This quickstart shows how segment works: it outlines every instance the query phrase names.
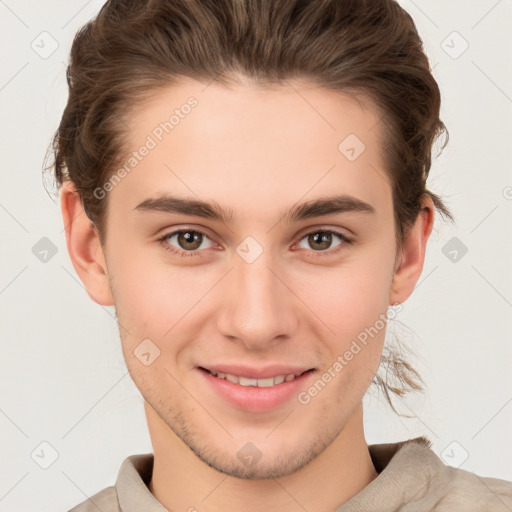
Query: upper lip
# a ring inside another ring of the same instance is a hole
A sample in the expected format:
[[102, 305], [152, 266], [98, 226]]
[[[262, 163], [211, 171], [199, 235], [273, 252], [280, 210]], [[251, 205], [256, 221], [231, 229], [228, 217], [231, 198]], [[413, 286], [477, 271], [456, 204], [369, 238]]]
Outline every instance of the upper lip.
[[200, 368], [217, 372], [234, 375], [240, 377], [260, 379], [269, 378], [283, 375], [300, 374], [312, 369], [311, 367], [299, 366], [294, 366], [275, 364], [268, 365], [264, 367], [253, 367], [241, 365], [235, 365], [220, 364], [216, 365], [200, 366]]

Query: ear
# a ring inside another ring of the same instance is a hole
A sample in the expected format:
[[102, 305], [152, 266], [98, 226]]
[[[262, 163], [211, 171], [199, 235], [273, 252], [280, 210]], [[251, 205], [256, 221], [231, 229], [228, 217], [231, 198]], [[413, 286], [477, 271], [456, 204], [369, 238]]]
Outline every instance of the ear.
[[114, 304], [108, 277], [108, 270], [97, 228], [86, 215], [80, 198], [73, 183], [67, 180], [61, 187], [60, 199], [68, 252], [73, 265], [89, 296], [93, 301], [101, 305], [109, 306]]
[[390, 291], [389, 304], [403, 303], [411, 295], [422, 272], [424, 263], [427, 242], [433, 228], [434, 212], [434, 206], [430, 196], [425, 195], [422, 201], [422, 208], [414, 224], [404, 235], [404, 241], [398, 263], [395, 270]]

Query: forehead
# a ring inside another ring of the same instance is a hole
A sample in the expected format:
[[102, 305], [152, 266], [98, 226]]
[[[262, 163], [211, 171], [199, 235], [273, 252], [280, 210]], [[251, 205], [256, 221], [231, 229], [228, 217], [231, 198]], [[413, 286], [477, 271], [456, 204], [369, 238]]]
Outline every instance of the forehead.
[[193, 197], [227, 204], [232, 210], [249, 217], [253, 209], [265, 207], [270, 216], [274, 205], [280, 211], [289, 204], [335, 193], [349, 194], [373, 205], [376, 210], [385, 208], [391, 194], [389, 180], [384, 170], [379, 113], [371, 102], [303, 83], [291, 82], [279, 86], [263, 87], [250, 84], [239, 84], [228, 87], [215, 82], [207, 84], [191, 80], [183, 80], [153, 94], [125, 113], [124, 120], [129, 127], [125, 140], [124, 177], [111, 193], [112, 200], [123, 204], [126, 210], [132, 210], [143, 200], [169, 194], [182, 197]]

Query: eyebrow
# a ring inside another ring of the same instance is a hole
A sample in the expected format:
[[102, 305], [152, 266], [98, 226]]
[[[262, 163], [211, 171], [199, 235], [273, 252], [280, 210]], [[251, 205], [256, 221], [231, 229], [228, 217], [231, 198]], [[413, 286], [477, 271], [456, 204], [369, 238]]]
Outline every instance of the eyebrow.
[[[232, 223], [235, 218], [233, 210], [224, 208], [216, 202], [207, 202], [199, 200], [169, 196], [154, 198], [148, 198], [133, 209], [145, 212], [158, 212], [197, 216], [222, 222], [226, 224]], [[308, 201], [291, 207], [281, 212], [281, 218], [286, 223], [292, 223], [317, 217], [352, 212], [357, 212], [375, 214], [376, 212], [373, 206], [355, 197], [348, 195], [336, 195]]]

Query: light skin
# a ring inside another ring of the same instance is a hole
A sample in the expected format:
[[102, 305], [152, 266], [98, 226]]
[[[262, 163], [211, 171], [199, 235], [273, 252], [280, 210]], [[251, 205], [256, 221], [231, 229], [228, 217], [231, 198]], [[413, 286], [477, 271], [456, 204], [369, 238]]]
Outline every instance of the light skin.
[[[136, 151], [157, 126], [192, 95], [199, 104], [108, 193], [106, 243], [101, 246], [97, 231], [87, 218], [73, 186], [66, 182], [60, 195], [69, 256], [91, 299], [102, 305], [115, 305], [125, 360], [131, 376], [142, 395], [155, 458], [149, 490], [169, 510], [230, 511], [334, 511], [377, 477], [364, 435], [362, 400], [377, 370], [386, 332], [382, 328], [317, 395], [304, 405], [296, 397], [270, 411], [255, 413], [234, 407], [205, 382], [197, 367], [223, 363], [256, 366], [278, 363], [316, 368], [304, 385], [305, 392], [344, 353], [361, 332], [375, 324], [392, 304], [403, 303], [411, 294], [423, 268], [426, 245], [432, 229], [434, 207], [426, 196], [421, 213], [397, 252], [390, 181], [385, 171], [379, 117], [372, 103], [297, 82], [265, 90], [246, 83], [230, 88], [186, 80], [159, 92], [136, 111], [127, 114], [129, 149]], [[136, 209], [141, 202], [166, 195], [218, 203], [234, 213], [229, 224], [195, 215]], [[347, 194], [373, 206], [374, 212], [350, 211], [287, 222], [281, 215], [285, 209], [335, 194]], [[337, 147], [351, 133], [364, 142], [366, 149], [352, 162]], [[161, 354], [147, 367], [133, 353], [145, 338], [159, 348]], [[250, 263], [237, 253], [237, 247], [250, 235], [263, 251]], [[254, 465], [246, 465], [236, 454], [250, 441], [262, 456]], [[205, 231], [194, 245], [176, 234], [161, 243], [157, 239], [179, 229]], [[336, 230], [354, 241], [350, 245], [335, 234], [316, 246], [313, 234]], [[196, 256], [183, 258], [166, 250], [164, 244], [184, 253], [196, 250]]]

